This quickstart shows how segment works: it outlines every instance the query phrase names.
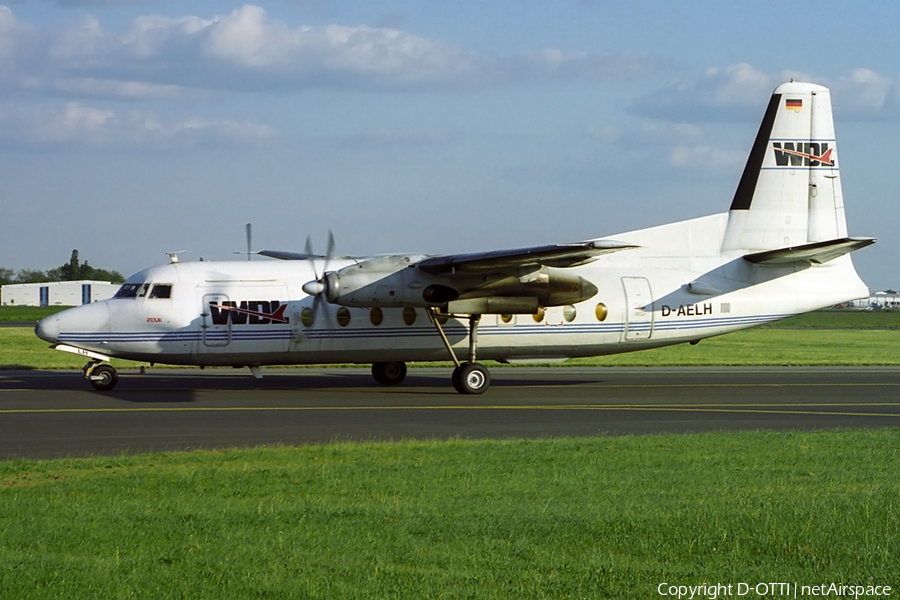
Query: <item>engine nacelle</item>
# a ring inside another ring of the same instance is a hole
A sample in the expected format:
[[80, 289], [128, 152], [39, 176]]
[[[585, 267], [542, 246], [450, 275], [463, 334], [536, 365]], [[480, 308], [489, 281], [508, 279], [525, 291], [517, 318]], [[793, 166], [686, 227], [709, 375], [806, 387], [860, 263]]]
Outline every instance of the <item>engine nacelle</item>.
[[517, 276], [509, 275], [498, 277], [492, 281], [473, 286], [460, 295], [460, 300], [482, 297], [512, 297], [537, 298], [538, 306], [547, 307], [574, 304], [592, 297], [599, 291], [594, 284], [578, 275], [563, 269], [543, 267]]
[[444, 283], [439, 278], [422, 273], [413, 267], [419, 257], [403, 256], [391, 256], [382, 258], [373, 259], [326, 273], [323, 279], [323, 291], [327, 300], [332, 303], [354, 307], [385, 307], [408, 306], [423, 307], [433, 305], [424, 299], [423, 290], [429, 285], [435, 283]]
[[444, 276], [429, 274], [415, 267], [421, 256], [390, 256], [366, 261], [324, 274], [321, 280], [306, 283], [303, 288], [309, 293], [322, 293], [329, 302], [350, 307], [435, 307], [439, 306], [472, 307], [471, 312], [486, 313], [534, 312], [538, 306], [546, 307], [573, 304], [590, 298], [598, 292], [595, 285], [580, 276], [559, 268], [545, 268], [508, 272]]

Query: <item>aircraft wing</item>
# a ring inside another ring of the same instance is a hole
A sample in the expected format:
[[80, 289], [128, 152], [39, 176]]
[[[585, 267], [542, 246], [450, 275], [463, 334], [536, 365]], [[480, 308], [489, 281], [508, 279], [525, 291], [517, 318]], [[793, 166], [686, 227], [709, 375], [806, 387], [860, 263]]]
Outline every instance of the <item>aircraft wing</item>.
[[786, 265], [798, 263], [809, 263], [822, 264], [843, 255], [875, 243], [875, 238], [850, 237], [820, 242], [815, 242], [797, 246], [747, 254], [743, 258], [751, 263], [769, 265]]
[[601, 255], [621, 250], [636, 248], [636, 245], [610, 240], [597, 240], [586, 242], [541, 246], [517, 249], [438, 256], [424, 259], [416, 264], [420, 270], [435, 275], [442, 275], [450, 273], [472, 273], [501, 270], [509, 268], [534, 266], [539, 267], [544, 266], [564, 268], [582, 265], [591, 262]]

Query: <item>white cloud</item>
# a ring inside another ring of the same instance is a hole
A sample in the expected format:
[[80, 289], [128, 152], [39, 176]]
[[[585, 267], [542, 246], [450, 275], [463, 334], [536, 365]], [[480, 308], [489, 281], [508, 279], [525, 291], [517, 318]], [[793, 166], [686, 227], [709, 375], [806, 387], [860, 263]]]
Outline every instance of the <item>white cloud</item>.
[[4, 79], [7, 85], [18, 78], [20, 64], [26, 60], [34, 44], [35, 32], [33, 28], [18, 21], [12, 12], [8, 7], [0, 5], [0, 86], [4, 85]]
[[22, 88], [36, 88], [55, 93], [56, 95], [80, 97], [84, 98], [97, 97], [120, 100], [170, 100], [179, 99], [196, 95], [192, 91], [181, 86], [149, 83], [138, 81], [128, 81], [88, 78], [59, 78], [48, 83], [46, 80], [39, 80], [34, 84], [23, 82]]
[[709, 68], [698, 78], [691, 80], [675, 80], [655, 92], [636, 101], [631, 108], [638, 114], [669, 120], [698, 122], [751, 117], [757, 113], [760, 105], [776, 86], [777, 79], [760, 71], [745, 63], [740, 63], [723, 68]]
[[[159, 86], [237, 91], [299, 91], [312, 88], [382, 90], [466, 89], [544, 80], [622, 80], [662, 68], [662, 62], [650, 56], [609, 56], [552, 49], [512, 56], [497, 56], [475, 53], [449, 43], [393, 29], [356, 25], [295, 26], [271, 19], [261, 6], [245, 5], [229, 13], [209, 18], [190, 16], [176, 18], [156, 15], [138, 17], [120, 32], [107, 32], [96, 18], [88, 17], [53, 31], [38, 31], [19, 21], [8, 8], [0, 16], [0, 33], [11, 29], [33, 39], [32, 45], [0, 41], [0, 60], [9, 64], [30, 83], [30, 89], [44, 89], [125, 98], [145, 92], [152, 98], [159, 98]], [[147, 86], [123, 94], [110, 85], [92, 87], [85, 82], [116, 81]]]
[[746, 152], [717, 146], [704, 128], [692, 123], [670, 123], [658, 121], [645, 121], [634, 127], [620, 126], [592, 127], [585, 130], [585, 134], [589, 137], [611, 145], [619, 151], [643, 156], [645, 161], [663, 162], [670, 167], [678, 169], [697, 169], [731, 167], [741, 165], [746, 159]]
[[631, 79], [668, 67], [665, 60], [647, 54], [631, 55], [603, 55], [581, 51], [567, 51], [556, 48], [549, 48], [536, 53], [532, 53], [509, 59], [509, 63], [518, 63], [518, 71], [525, 77], [598, 81], [619, 81]]
[[0, 105], [0, 143], [13, 143], [36, 147], [44, 146], [77, 145], [97, 148], [120, 147], [154, 147], [159, 148], [190, 147], [211, 143], [250, 144], [265, 143], [277, 138], [276, 131], [264, 125], [223, 120], [209, 121], [197, 118], [190, 118], [171, 123], [165, 123], [151, 113], [135, 111], [123, 114], [112, 109], [89, 106], [76, 102], [69, 102], [62, 106], [32, 106], [26, 107], [10, 104]]
[[632, 111], [638, 114], [673, 121], [704, 122], [726, 120], [755, 120], [759, 118], [761, 108], [777, 85], [792, 78], [798, 81], [808, 81], [829, 87], [832, 91], [832, 101], [841, 109], [843, 118], [895, 118], [899, 115], [898, 83], [867, 68], [859, 68], [838, 77], [822, 77], [796, 71], [783, 71], [778, 74], [767, 74], [744, 62], [723, 68], [715, 67], [708, 68], [703, 75], [692, 80], [676, 80], [633, 103]]
[[837, 78], [829, 83], [824, 83], [832, 88], [832, 100], [842, 116], [853, 116], [861, 118], [888, 118], [897, 117], [900, 112], [900, 90], [897, 83], [869, 69], [863, 68], [858, 68], [845, 75]]

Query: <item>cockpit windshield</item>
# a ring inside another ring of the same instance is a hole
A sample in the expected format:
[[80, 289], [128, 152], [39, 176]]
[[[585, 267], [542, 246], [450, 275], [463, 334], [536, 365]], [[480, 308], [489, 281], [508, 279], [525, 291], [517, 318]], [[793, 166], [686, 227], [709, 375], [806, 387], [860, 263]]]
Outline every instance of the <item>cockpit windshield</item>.
[[154, 284], [150, 293], [148, 297], [152, 299], [167, 299], [171, 298], [172, 288], [172, 284]]
[[136, 298], [144, 285], [143, 283], [124, 283], [115, 294], [113, 298]]
[[121, 286], [119, 290], [115, 293], [114, 298], [142, 298], [147, 297], [153, 299], [168, 299], [172, 297], [172, 284], [152, 284], [151, 290], [151, 283], [138, 282], [136, 283], [126, 283]]

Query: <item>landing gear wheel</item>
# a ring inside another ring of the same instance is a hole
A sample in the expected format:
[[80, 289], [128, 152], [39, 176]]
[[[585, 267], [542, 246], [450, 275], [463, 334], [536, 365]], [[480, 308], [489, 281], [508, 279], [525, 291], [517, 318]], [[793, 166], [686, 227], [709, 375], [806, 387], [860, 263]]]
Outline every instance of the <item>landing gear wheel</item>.
[[87, 371], [87, 376], [94, 388], [99, 391], [109, 391], [113, 389], [117, 383], [118, 375], [116, 369], [110, 365], [106, 364], [98, 364]]
[[403, 362], [379, 362], [372, 365], [372, 375], [377, 382], [383, 385], [398, 385], [405, 379], [407, 372], [407, 365]]
[[482, 365], [478, 363], [466, 363], [454, 369], [452, 379], [454, 387], [459, 393], [466, 394], [481, 394], [485, 392], [490, 385], [490, 375], [488, 370]]

